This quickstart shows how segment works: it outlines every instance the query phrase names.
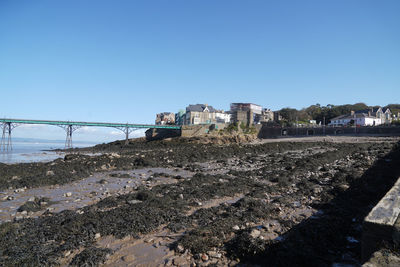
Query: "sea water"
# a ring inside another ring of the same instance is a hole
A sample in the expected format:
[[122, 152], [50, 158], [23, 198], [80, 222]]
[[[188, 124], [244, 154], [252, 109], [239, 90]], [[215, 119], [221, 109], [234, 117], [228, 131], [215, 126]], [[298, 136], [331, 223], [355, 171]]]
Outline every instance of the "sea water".
[[[12, 146], [12, 150], [0, 151], [0, 162], [8, 164], [18, 163], [35, 162], [42, 162], [51, 161], [57, 158], [64, 157], [65, 153], [61, 152], [47, 151], [49, 150], [60, 149], [64, 149], [65, 145], [65, 141], [49, 140], [32, 140], [29, 139], [25, 140], [21, 140], [13, 141]], [[95, 145], [97, 143], [83, 142], [78, 142], [74, 143], [74, 147], [86, 147]]]

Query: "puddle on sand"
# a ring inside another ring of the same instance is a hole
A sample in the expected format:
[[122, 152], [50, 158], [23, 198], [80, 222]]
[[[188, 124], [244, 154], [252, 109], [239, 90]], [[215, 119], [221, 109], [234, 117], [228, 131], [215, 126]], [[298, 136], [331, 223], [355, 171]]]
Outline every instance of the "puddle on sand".
[[157, 266], [164, 265], [166, 259], [174, 255], [174, 251], [169, 249], [170, 242], [166, 242], [162, 239], [151, 235], [148, 235], [144, 238], [136, 240], [130, 237], [127, 237], [123, 239], [117, 239], [111, 236], [108, 236], [98, 241], [97, 245], [104, 248], [111, 248], [114, 252], [102, 266]]
[[[153, 173], [163, 173], [171, 175], [179, 175], [183, 177], [189, 177], [193, 174], [188, 171], [179, 169], [157, 168], [145, 168], [128, 171], [117, 171], [97, 173], [87, 178], [71, 183], [63, 185], [48, 186], [30, 189], [26, 189], [22, 192], [17, 192], [20, 190], [7, 190], [0, 192], [0, 199], [10, 196], [14, 199], [10, 200], [0, 200], [0, 223], [10, 221], [16, 218], [18, 219], [23, 217], [21, 213], [17, 213], [17, 209], [32, 197], [47, 197], [53, 202], [58, 202], [47, 207], [53, 212], [59, 212], [66, 209], [74, 210], [94, 203], [108, 196], [115, 194], [124, 194], [130, 192], [140, 185], [146, 185], [150, 187], [162, 183], [175, 183], [175, 179], [163, 177], [153, 177]], [[36, 217], [42, 214], [45, 210], [26, 214], [25, 217]], [[124, 178], [112, 177], [109, 175], [116, 174], [129, 174], [130, 178]], [[72, 195], [68, 197], [64, 194], [72, 192]], [[107, 183], [99, 183], [103, 178]], [[149, 178], [152, 178], [151, 181], [145, 181]]]

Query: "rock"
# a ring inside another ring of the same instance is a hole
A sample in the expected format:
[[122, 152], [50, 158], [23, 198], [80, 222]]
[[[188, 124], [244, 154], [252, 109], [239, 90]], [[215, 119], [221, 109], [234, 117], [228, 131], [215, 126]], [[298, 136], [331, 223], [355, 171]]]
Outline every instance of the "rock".
[[64, 253], [64, 257], [68, 257], [71, 253], [71, 251], [67, 251]]
[[141, 203], [143, 201], [139, 200], [129, 200], [128, 203], [131, 204]]
[[31, 202], [35, 201], [35, 197], [31, 197], [27, 200], [30, 202]]
[[313, 187], [313, 192], [314, 194], [318, 194], [322, 192], [324, 190], [320, 187], [315, 187], [314, 189]]
[[23, 192], [26, 190], [23, 188], [19, 188], [21, 189], [15, 189], [14, 192], [17, 193]]
[[209, 260], [209, 256], [207, 254], [203, 254], [202, 253], [201, 258], [203, 261], [208, 261]]
[[176, 257], [178, 258], [174, 258], [173, 261], [173, 265], [178, 266], [182, 266], [186, 264], [187, 263], [186, 259], [181, 257]]
[[72, 154], [67, 154], [66, 156], [65, 154], [64, 161], [66, 161], [72, 160], [76, 157]]
[[71, 197], [72, 196], [72, 192], [68, 192], [64, 194], [64, 197]]
[[22, 215], [27, 215], [29, 213], [25, 210], [20, 213]]
[[254, 238], [258, 238], [260, 236], [261, 232], [257, 229], [253, 229], [250, 234], [251, 237]]
[[50, 170], [46, 172], [46, 176], [54, 176], [54, 174], [55, 176], [54, 171]]
[[127, 262], [131, 262], [135, 260], [135, 259], [134, 255], [128, 254], [130, 255], [126, 255], [121, 258], [122, 261]]
[[233, 226], [232, 229], [236, 231], [240, 230], [240, 227], [237, 225]]
[[208, 251], [207, 253], [210, 257], [215, 258], [221, 258], [222, 256], [222, 254], [215, 251]]
[[184, 198], [183, 194], [179, 194], [179, 198], [182, 199]]
[[101, 180], [97, 182], [100, 184], [108, 184], [108, 181], [105, 179], [101, 179]]
[[97, 239], [98, 239], [102, 236], [101, 235], [100, 233], [96, 233], [94, 238]]
[[339, 186], [338, 184], [338, 189], [342, 191], [346, 191], [350, 186], [346, 184], [340, 184]]
[[178, 245], [177, 248], [176, 248], [179, 253], [183, 253], [184, 251], [184, 247], [182, 245]]
[[108, 168], [105, 164], [100, 167], [102, 171], [103, 170], [107, 170]]

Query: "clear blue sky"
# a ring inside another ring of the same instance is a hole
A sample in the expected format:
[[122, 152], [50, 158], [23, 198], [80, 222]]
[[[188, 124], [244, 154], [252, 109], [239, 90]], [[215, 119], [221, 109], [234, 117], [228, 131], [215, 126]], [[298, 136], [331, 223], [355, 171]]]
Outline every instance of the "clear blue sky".
[[253, 102], [274, 110], [289, 106], [299, 108], [318, 103], [323, 105], [362, 102], [372, 105], [383, 105], [400, 101], [400, 0], [376, 0], [254, 1], [217, 0], [187, 1], [138, 1], [66, 0], [30, 1], [0, 0], [0, 117], [147, 123], [153, 123], [156, 112], [183, 110], [188, 104], [207, 103], [219, 109], [229, 109], [230, 102]]

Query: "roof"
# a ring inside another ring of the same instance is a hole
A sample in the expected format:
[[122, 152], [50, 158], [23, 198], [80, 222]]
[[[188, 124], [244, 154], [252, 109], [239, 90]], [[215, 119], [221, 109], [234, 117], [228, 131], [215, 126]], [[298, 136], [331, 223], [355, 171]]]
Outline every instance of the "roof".
[[257, 104], [251, 103], [231, 103], [231, 105], [253, 105], [261, 107], [262, 106]]
[[363, 118], [375, 118], [376, 120], [376, 117], [372, 116], [370, 116], [366, 113], [355, 113], [355, 115], [352, 115], [348, 114], [339, 116], [332, 119], [331, 120], [331, 121], [345, 119]]
[[205, 108], [207, 107], [209, 111], [209, 112], [214, 113], [212, 112], [217, 112], [213, 107], [208, 105], [203, 104], [199, 104], [191, 105], [191, 104], [187, 107], [186, 108], [186, 112], [204, 112]]
[[366, 109], [355, 111], [356, 114], [362, 114], [360, 113], [370, 114], [368, 113], [375, 114], [378, 110], [380, 108], [369, 108], [371, 109]]

